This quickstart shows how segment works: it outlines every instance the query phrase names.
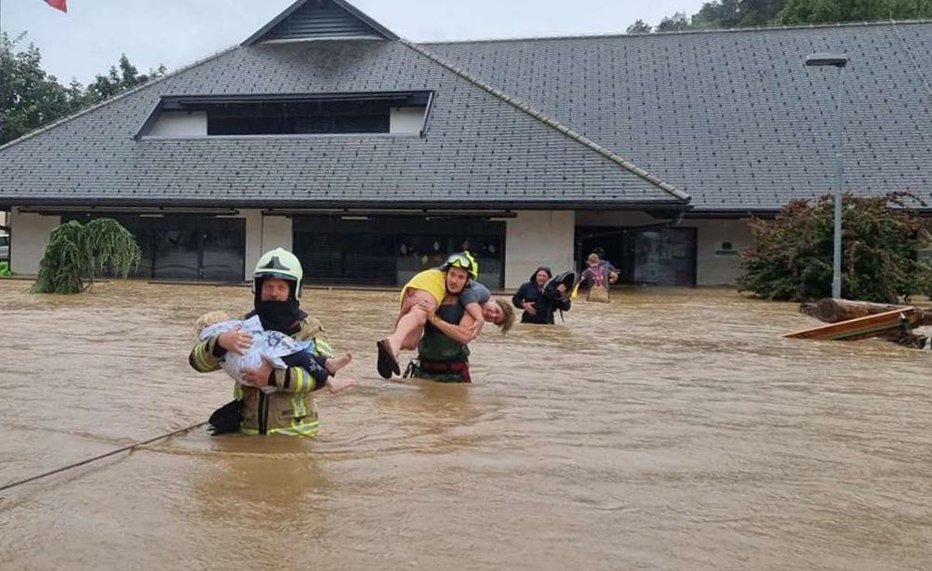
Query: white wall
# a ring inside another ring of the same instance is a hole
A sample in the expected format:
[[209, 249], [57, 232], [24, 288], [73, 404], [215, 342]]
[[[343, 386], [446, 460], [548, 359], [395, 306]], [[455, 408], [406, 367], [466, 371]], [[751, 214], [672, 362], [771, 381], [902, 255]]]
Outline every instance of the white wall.
[[420, 134], [423, 124], [426, 107], [395, 107], [390, 109], [390, 133], [411, 134]]
[[51, 231], [61, 224], [61, 216], [42, 216], [30, 213], [21, 213], [15, 206], [10, 213], [11, 242], [10, 247], [10, 262], [11, 270], [17, 274], [34, 275], [38, 273], [39, 263], [43, 257], [48, 244]]
[[244, 281], [251, 281], [254, 268], [259, 258], [264, 251], [262, 248], [262, 233], [263, 219], [261, 211], [257, 209], [241, 209], [240, 212], [246, 219], [245, 237], [245, 250]]
[[[703, 286], [724, 285], [735, 285], [740, 274], [738, 251], [751, 245], [752, 239], [747, 220], [717, 220], [684, 220], [683, 227], [697, 227], [697, 285]], [[731, 245], [730, 251], [724, 246]]]
[[162, 137], [207, 137], [207, 115], [206, 111], [163, 111], [145, 136]]
[[517, 213], [517, 218], [507, 220], [506, 226], [505, 279], [505, 289], [515, 289], [528, 280], [532, 273], [540, 266], [549, 266], [555, 274], [573, 269], [574, 232], [576, 222], [575, 213], [571, 211], [524, 211]]
[[240, 210], [246, 219], [246, 256], [244, 281], [251, 281], [254, 268], [260, 256], [267, 251], [279, 247], [292, 251], [292, 219], [284, 216], [263, 216], [260, 210]]

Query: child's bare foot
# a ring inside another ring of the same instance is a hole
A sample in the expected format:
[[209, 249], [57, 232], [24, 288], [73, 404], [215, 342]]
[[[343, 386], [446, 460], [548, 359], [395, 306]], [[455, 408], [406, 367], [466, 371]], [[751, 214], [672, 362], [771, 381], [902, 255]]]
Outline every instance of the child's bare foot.
[[339, 377], [341, 378], [332, 377], [327, 380], [326, 387], [331, 394], [336, 393], [353, 386], [357, 385], [357, 380], [351, 377]]
[[349, 352], [337, 357], [330, 358], [325, 361], [325, 368], [332, 376], [338, 371], [349, 364], [352, 360], [352, 356]]

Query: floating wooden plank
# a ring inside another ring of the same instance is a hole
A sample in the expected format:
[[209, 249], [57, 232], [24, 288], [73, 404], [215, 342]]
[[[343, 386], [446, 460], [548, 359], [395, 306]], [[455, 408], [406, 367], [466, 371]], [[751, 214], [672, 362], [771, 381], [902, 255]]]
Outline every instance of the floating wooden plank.
[[873, 337], [898, 329], [909, 330], [918, 325], [922, 317], [922, 309], [912, 306], [908, 306], [889, 311], [807, 329], [789, 333], [782, 335], [786, 338], [826, 340], [855, 340]]

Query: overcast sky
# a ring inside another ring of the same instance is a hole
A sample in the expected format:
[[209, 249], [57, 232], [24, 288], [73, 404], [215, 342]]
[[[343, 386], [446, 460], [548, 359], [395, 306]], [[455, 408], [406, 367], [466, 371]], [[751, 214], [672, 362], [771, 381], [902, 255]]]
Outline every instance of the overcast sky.
[[[41, 52], [43, 69], [65, 84], [75, 78], [84, 85], [117, 63], [123, 52], [143, 74], [162, 63], [170, 71], [240, 43], [293, 3], [293, 0], [68, 0], [69, 12], [65, 14], [46, 5], [43, 0], [0, 0], [0, 29], [13, 37], [27, 31], [27, 41], [36, 45]], [[350, 0], [353, 5], [401, 37], [414, 41], [450, 41], [545, 36], [586, 35], [623, 33], [630, 24], [639, 19], [653, 25], [678, 11], [691, 15], [699, 11], [703, 0]]]

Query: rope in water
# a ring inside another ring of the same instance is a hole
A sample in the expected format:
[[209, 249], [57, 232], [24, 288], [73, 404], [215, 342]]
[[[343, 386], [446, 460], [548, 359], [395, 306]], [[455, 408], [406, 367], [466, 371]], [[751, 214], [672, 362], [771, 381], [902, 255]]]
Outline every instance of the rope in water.
[[103, 454], [75, 463], [41, 474], [22, 480], [7, 484], [0, 488], [0, 492], [59, 473], [123, 452], [183, 433], [208, 423], [205, 421], [168, 433], [155, 437], [145, 441], [135, 443], [107, 453]]

